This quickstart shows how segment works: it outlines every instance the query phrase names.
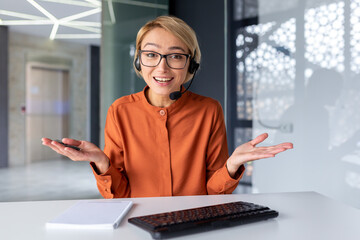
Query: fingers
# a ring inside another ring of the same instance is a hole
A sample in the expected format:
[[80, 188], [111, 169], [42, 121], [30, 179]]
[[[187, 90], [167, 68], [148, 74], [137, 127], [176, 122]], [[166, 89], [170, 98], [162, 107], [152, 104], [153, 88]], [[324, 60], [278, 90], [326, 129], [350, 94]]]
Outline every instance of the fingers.
[[[69, 158], [74, 161], [81, 161], [82, 159], [83, 153], [81, 153], [78, 151], [69, 147], [64, 146], [64, 145], [57, 142], [48, 138], [42, 138], [42, 144], [49, 147], [53, 150], [59, 154], [63, 155]], [[66, 144], [72, 143], [76, 143], [80, 144], [81, 142], [76, 140], [70, 139], [62, 139], [68, 142]]]
[[52, 145], [52, 141], [54, 141], [48, 138], [42, 138], [41, 141], [42, 139], [42, 144], [45, 146], [47, 146], [51, 148], [56, 151], [57, 149], [56, 147]]
[[52, 145], [50, 147], [58, 153], [66, 156], [67, 155], [63, 153], [66, 153], [65, 150], [66, 147], [65, 146], [61, 144], [56, 141], [53, 140], [53, 142], [52, 140], [50, 144]]
[[246, 149], [245, 151], [241, 149], [239, 149], [243, 151], [237, 151], [236, 154], [238, 157], [246, 160], [246, 162], [249, 161], [265, 158], [275, 157], [277, 154], [292, 148], [292, 144], [290, 143], [284, 143], [279, 145], [264, 147], [254, 147], [250, 149]]
[[280, 144], [281, 146], [287, 149], [292, 149], [293, 148], [293, 144], [289, 142], [284, 143]]
[[[50, 139], [41, 139], [43, 140], [42, 144], [49, 147], [53, 150], [59, 154], [62, 154], [61, 149], [60, 147], [56, 145], [57, 144], [60, 145], [62, 145], [58, 143], [57, 142]], [[54, 143], [56, 143], [55, 145]]]
[[254, 152], [265, 153], [276, 154], [293, 148], [293, 145], [290, 143], [284, 143], [273, 146], [265, 147], [258, 147], [253, 149]]
[[293, 144], [289, 142], [285, 142], [287, 143], [283, 143], [273, 146], [270, 147], [279, 148], [285, 148], [287, 150], [288, 149], [292, 149], [293, 148]]
[[64, 138], [63, 137], [62, 142], [69, 145], [78, 146], [81, 144], [81, 141], [80, 141], [73, 139], [68, 138]]
[[250, 144], [253, 146], [255, 146], [260, 143], [264, 141], [268, 136], [268, 134], [266, 133], [264, 133], [258, 136], [254, 139], [250, 141]]
[[42, 139], [42, 144], [45, 145], [50, 144], [52, 140], [48, 138], [42, 138], [41, 141]]
[[[76, 139], [64, 138], [60, 141], [62, 142], [57, 142], [60, 140], [52, 140], [48, 138], [42, 138], [42, 144], [49, 147], [56, 146], [55, 150], [56, 149], [60, 149], [61, 150], [65, 149], [66, 145], [70, 145], [76, 147], [80, 146], [82, 143], [82, 141], [74, 140]], [[60, 144], [55, 144], [58, 143]], [[59, 148], [60, 147], [62, 148]]]
[[274, 158], [275, 156], [275, 155], [279, 153], [288, 150], [285, 148], [274, 148], [276, 149], [269, 150], [269, 153], [273, 155]]
[[256, 151], [252, 152], [253, 157], [257, 159], [252, 159], [255, 160], [263, 158], [275, 157], [275, 155], [286, 150], [285, 148], [269, 148], [265, 149], [257, 149]]
[[[266, 133], [264, 133], [258, 136], [254, 139], [249, 142], [251, 145], [255, 147], [258, 144], [262, 142], [266, 139], [268, 138], [268, 134]], [[284, 142], [286, 143], [282, 143], [274, 146], [275, 147], [282, 147], [287, 149], [291, 149], [293, 148], [293, 144], [289, 142]]]
[[259, 148], [255, 151], [249, 152], [241, 154], [242, 155], [237, 155], [241, 164], [251, 161], [262, 159], [275, 157], [277, 154], [286, 150], [288, 149], [283, 148], [269, 148], [259, 149]]

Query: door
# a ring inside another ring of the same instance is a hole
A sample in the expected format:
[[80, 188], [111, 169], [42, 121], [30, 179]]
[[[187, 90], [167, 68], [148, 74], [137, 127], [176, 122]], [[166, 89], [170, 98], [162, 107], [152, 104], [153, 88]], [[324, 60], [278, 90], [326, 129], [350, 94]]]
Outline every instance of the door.
[[41, 137], [47, 137], [53, 139], [60, 139], [68, 136], [69, 96], [69, 71], [65, 69], [39, 64], [29, 64], [27, 68], [26, 91], [26, 151], [27, 163], [62, 158], [57, 153], [46, 147], [41, 144]]

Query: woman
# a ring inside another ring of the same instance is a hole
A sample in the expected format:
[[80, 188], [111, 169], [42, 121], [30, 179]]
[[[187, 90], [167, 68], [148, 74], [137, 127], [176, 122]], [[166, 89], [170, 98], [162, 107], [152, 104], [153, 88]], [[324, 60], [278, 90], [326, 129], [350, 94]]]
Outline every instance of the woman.
[[[273, 157], [278, 153], [292, 148], [292, 143], [284, 143], [269, 147], [255, 147], [267, 138], [267, 134], [262, 134], [253, 140], [238, 147], [229, 158], [226, 137], [226, 133], [222, 109], [219, 103], [213, 99], [188, 92], [184, 92], [182, 85], [193, 77], [200, 62], [201, 54], [194, 31], [183, 21], [175, 17], [161, 16], [143, 26], [138, 33], [136, 43], [136, 51], [134, 65], [136, 71], [145, 81], [147, 85], [143, 91], [123, 97], [115, 101], [109, 108], [105, 128], [105, 145], [104, 152], [91, 143], [64, 138], [63, 143], [79, 147], [82, 151], [78, 151], [43, 137], [43, 144], [50, 147], [57, 152], [68, 157], [74, 161], [89, 161], [93, 170], [100, 193], [106, 198], [123, 197], [137, 197], [212, 194], [222, 194], [231, 193], [237, 186], [239, 181], [245, 170], [244, 163], [263, 158]], [[184, 94], [171, 99], [169, 95], [180, 90]]]

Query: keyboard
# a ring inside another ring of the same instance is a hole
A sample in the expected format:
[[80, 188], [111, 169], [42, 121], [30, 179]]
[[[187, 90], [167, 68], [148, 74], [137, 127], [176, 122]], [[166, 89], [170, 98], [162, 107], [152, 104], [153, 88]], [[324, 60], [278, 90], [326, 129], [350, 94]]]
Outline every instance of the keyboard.
[[278, 212], [267, 207], [247, 202], [240, 201], [234, 202], [182, 210], [135, 217], [128, 219], [128, 222], [137, 226], [147, 231], [152, 235], [153, 239], [159, 239], [175, 237], [194, 233], [243, 224], [274, 218], [278, 216]]

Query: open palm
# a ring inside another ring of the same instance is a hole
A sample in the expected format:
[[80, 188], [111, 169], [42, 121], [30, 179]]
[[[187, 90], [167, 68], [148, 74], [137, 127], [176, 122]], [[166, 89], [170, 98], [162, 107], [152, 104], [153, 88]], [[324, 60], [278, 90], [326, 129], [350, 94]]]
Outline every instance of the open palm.
[[78, 140], [67, 138], [62, 138], [62, 142], [69, 145], [75, 146], [81, 149], [80, 151], [65, 146], [55, 141], [48, 138], [42, 138], [42, 144], [49, 147], [58, 153], [67, 157], [74, 161], [85, 161], [94, 162], [100, 172], [105, 172], [109, 165], [109, 160], [104, 152], [94, 144], [90, 142], [86, 141]]
[[239, 167], [247, 162], [256, 160], [260, 159], [273, 157], [277, 154], [286, 150], [293, 148], [293, 144], [288, 142], [272, 146], [262, 147], [257, 147], [255, 146], [264, 141], [269, 135], [265, 133], [258, 136], [254, 139], [237, 147], [233, 153], [228, 160], [227, 166], [230, 174], [235, 173]]

